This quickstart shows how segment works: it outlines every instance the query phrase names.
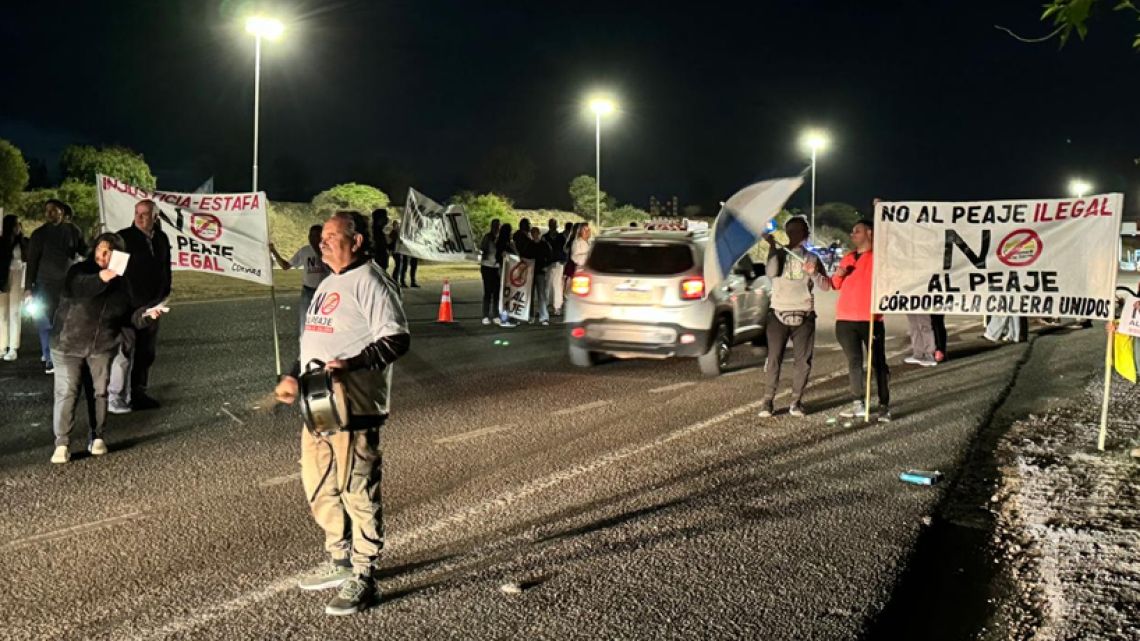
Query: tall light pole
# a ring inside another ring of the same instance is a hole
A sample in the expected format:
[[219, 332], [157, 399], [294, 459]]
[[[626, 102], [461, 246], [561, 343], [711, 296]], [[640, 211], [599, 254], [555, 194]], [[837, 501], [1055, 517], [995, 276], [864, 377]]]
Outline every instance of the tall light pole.
[[[284, 31], [284, 26], [279, 20], [258, 16], [247, 18], [245, 28], [247, 32], [255, 37], [255, 89], [254, 96], [253, 129], [252, 192], [257, 192], [258, 186], [259, 125], [261, 44], [263, 38], [274, 40], [278, 39]], [[279, 378], [282, 371], [277, 322], [277, 306], [275, 294], [275, 288], [271, 281], [270, 289], [272, 310], [271, 318], [274, 341], [276, 371]], [[268, 231], [268, 206], [266, 202], [266, 226]], [[272, 261], [269, 266], [272, 270]]]
[[589, 107], [595, 116], [596, 133], [596, 224], [599, 230], [601, 229], [600, 221], [601, 193], [600, 168], [600, 147], [601, 137], [600, 132], [602, 116], [611, 114], [615, 111], [616, 107], [615, 103], [610, 99], [602, 97], [595, 97], [590, 100]]
[[810, 150], [811, 162], [811, 196], [810, 219], [810, 234], [814, 238], [815, 232], [816, 176], [817, 154], [828, 146], [828, 138], [825, 132], [818, 130], [807, 130], [801, 138], [801, 145]]
[[1079, 178], [1074, 178], [1070, 180], [1068, 187], [1070, 194], [1079, 198], [1083, 198], [1088, 193], [1092, 191], [1092, 185], [1088, 182]]

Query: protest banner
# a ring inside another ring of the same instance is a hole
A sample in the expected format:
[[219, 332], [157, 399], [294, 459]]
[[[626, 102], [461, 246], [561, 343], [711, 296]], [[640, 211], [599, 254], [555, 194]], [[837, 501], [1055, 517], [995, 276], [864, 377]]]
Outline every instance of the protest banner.
[[534, 259], [523, 259], [516, 255], [503, 253], [503, 267], [501, 271], [501, 294], [499, 304], [500, 317], [505, 311], [508, 318], [513, 318], [524, 322], [529, 320], [531, 311], [533, 282], [534, 276]]
[[445, 207], [410, 187], [400, 227], [400, 239], [396, 252], [421, 259], [443, 262], [476, 262], [478, 257], [472, 231], [466, 214], [460, 207], [453, 205]]
[[116, 231], [133, 225], [135, 204], [148, 198], [158, 204], [160, 224], [156, 228], [166, 235], [171, 245], [171, 270], [216, 274], [272, 286], [271, 262], [268, 251], [267, 204], [264, 192], [226, 194], [180, 193], [143, 190], [108, 176], [98, 175], [96, 179], [101, 222], [106, 231]]
[[976, 315], [1057, 316], [1102, 320], [1112, 319], [1123, 195], [1105, 194], [1080, 198], [967, 202], [880, 202], [875, 209], [873, 299], [873, 312], [881, 314], [919, 313]]

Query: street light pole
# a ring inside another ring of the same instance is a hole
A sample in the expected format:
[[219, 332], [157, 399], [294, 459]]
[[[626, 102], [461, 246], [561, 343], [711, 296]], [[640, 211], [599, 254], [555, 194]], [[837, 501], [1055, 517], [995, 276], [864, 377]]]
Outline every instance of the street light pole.
[[261, 33], [255, 34], [255, 82], [253, 120], [253, 138], [252, 187], [251, 191], [256, 192], [258, 187], [258, 166], [259, 144], [259, 118], [260, 96], [260, 74], [261, 52]]
[[601, 202], [600, 195], [601, 191], [600, 172], [600, 144], [601, 138], [600, 134], [601, 116], [601, 110], [595, 110], [596, 124], [596, 214], [596, 225], [599, 231], [601, 230], [600, 219], [600, 208]]
[[[284, 27], [280, 21], [262, 17], [251, 17], [246, 21], [245, 30], [255, 37], [255, 69], [253, 123], [252, 192], [258, 192], [259, 173], [258, 169], [259, 147], [260, 78], [261, 54], [261, 45], [263, 36], [273, 40], [281, 35]], [[278, 377], [282, 374], [280, 344], [278, 332], [277, 312], [278, 308], [272, 274], [272, 258], [270, 258], [270, 295], [272, 310], [271, 315], [276, 371]], [[268, 210], [268, 203], [266, 203], [266, 224], [267, 234], [269, 229]]]
[[810, 234], [814, 243], [815, 233], [815, 215], [816, 193], [816, 167], [817, 147], [813, 144], [811, 152], [811, 183], [810, 230]]

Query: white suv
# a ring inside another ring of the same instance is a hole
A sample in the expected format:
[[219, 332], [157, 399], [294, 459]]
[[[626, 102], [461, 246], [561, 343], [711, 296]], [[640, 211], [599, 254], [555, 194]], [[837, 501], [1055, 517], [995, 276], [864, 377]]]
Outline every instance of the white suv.
[[604, 232], [597, 238], [584, 266], [580, 266], [572, 277], [565, 318], [568, 328], [570, 361], [579, 368], [594, 365], [602, 355], [626, 358], [696, 357], [704, 375], [719, 375], [727, 362], [731, 347], [743, 342], [762, 342], [769, 303], [770, 282], [761, 268], [757, 271], [747, 256], [741, 259], [724, 281], [708, 292], [703, 274], [704, 249], [709, 240], [708, 231], [661, 231], [627, 229]]

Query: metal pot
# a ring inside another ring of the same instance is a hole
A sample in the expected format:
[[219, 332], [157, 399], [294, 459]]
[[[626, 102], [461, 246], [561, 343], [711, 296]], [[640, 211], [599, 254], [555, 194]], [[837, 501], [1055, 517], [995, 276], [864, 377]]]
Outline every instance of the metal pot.
[[315, 433], [331, 434], [346, 428], [349, 421], [349, 412], [348, 403], [343, 383], [335, 379], [332, 371], [326, 369], [324, 362], [314, 359], [307, 364], [299, 380], [299, 388], [303, 418], [309, 430]]

